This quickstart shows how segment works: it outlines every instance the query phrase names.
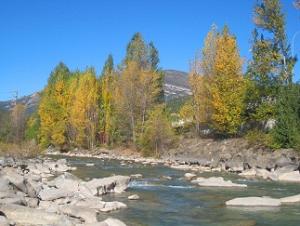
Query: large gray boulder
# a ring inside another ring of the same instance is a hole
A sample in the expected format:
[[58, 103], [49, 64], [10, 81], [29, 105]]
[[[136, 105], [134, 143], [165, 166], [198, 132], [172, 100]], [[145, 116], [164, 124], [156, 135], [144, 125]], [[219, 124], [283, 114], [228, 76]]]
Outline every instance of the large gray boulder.
[[74, 192], [70, 192], [70, 191], [64, 189], [50, 188], [46, 188], [44, 189], [43, 189], [39, 192], [38, 196], [41, 200], [46, 201], [50, 201], [62, 198], [70, 197], [74, 195]]
[[85, 222], [86, 223], [90, 223], [97, 222], [97, 212], [94, 210], [90, 208], [74, 206], [72, 205], [60, 205], [59, 208], [60, 212], [68, 216], [77, 218]]
[[90, 181], [86, 182], [86, 186], [91, 190], [94, 195], [102, 195], [111, 192], [120, 193], [126, 190], [130, 181], [130, 177], [128, 176], [111, 176], [113, 177], [109, 177], [98, 179], [93, 179]]
[[9, 184], [9, 180], [7, 178], [1, 177], [0, 178], [0, 192], [4, 192], [10, 190], [11, 188], [11, 186]]
[[276, 199], [268, 197], [244, 197], [242, 198], [235, 198], [231, 200], [227, 201], [226, 200], [226, 205], [229, 206], [240, 206], [253, 207], [257, 206], [262, 207], [276, 207], [281, 205], [281, 203], [280, 199]]
[[27, 188], [26, 188], [24, 176], [23, 176], [18, 173], [17, 173], [16, 169], [12, 168], [6, 168], [4, 169], [3, 169], [1, 173], [2, 173], [2, 178], [6, 179], [14, 186], [18, 189], [24, 192], [25, 193], [27, 193]]
[[71, 219], [66, 216], [53, 213], [50, 213], [40, 209], [36, 209], [17, 205], [2, 205], [0, 208], [2, 212], [6, 215], [8, 219], [13, 221], [19, 225], [57, 225], [74, 226], [74, 225]]

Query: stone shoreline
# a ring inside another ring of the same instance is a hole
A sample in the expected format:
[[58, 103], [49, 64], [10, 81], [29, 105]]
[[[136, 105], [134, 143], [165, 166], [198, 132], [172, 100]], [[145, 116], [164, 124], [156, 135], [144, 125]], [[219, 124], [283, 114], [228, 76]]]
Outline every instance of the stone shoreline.
[[71, 171], [75, 169], [70, 167], [65, 159], [60, 159], [56, 161], [46, 158], [25, 159], [19, 160], [11, 158], [0, 158], [0, 225], [5, 226], [43, 225], [62, 226], [127, 226], [118, 219], [108, 218], [102, 222], [98, 222], [98, 214], [127, 208], [126, 204], [116, 201], [106, 202], [102, 200], [102, 196], [108, 193], [120, 193], [126, 190], [131, 178], [128, 176], [114, 176], [87, 181], [83, 181], [67, 171]]
[[202, 172], [228, 172], [238, 174], [239, 176], [248, 178], [255, 177], [276, 181], [293, 182], [300, 183], [300, 154], [292, 150], [284, 150], [274, 151], [262, 149], [254, 149], [256, 148], [238, 150], [238, 146], [232, 149], [227, 149], [222, 145], [217, 148], [212, 144], [209, 150], [200, 149], [198, 153], [192, 156], [187, 153], [181, 154], [177, 152], [174, 154], [165, 155], [160, 158], [142, 157], [139, 154], [123, 155], [121, 151], [102, 149], [100, 149], [93, 153], [88, 153], [85, 151], [72, 151], [65, 153], [56, 152], [52, 150], [47, 152], [48, 155], [57, 155], [73, 157], [86, 157], [104, 159], [112, 159], [121, 161], [121, 164], [132, 163], [130, 162], [141, 163], [147, 165], [154, 165], [161, 164], [175, 169], [201, 173]]

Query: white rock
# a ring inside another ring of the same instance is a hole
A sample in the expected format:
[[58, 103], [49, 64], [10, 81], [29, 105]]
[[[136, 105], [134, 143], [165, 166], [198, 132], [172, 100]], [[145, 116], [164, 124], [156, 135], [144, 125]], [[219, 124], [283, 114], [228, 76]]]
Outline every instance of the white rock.
[[300, 175], [299, 171], [293, 171], [291, 172], [285, 173], [278, 175], [278, 180], [280, 181], [295, 182], [300, 182]]
[[238, 174], [239, 176], [248, 177], [252, 177], [256, 176], [256, 170], [253, 168], [242, 172]]
[[129, 198], [127, 199], [132, 200], [137, 200], [141, 198], [136, 194], [134, 194], [127, 197]]
[[300, 194], [297, 195], [285, 197], [280, 199], [281, 203], [295, 203], [300, 202]]
[[196, 177], [197, 175], [193, 173], [185, 173], [184, 176], [187, 180], [190, 180]]
[[221, 177], [213, 177], [207, 178], [199, 177], [195, 180], [192, 180], [191, 182], [200, 186], [209, 187], [247, 187], [247, 185], [245, 184], [240, 184], [234, 183], [231, 181], [230, 180], [226, 181]]
[[226, 204], [228, 206], [242, 206], [253, 207], [257, 206], [264, 207], [274, 207], [282, 205], [280, 199], [276, 199], [268, 197], [244, 197], [242, 198], [237, 198], [227, 201]]

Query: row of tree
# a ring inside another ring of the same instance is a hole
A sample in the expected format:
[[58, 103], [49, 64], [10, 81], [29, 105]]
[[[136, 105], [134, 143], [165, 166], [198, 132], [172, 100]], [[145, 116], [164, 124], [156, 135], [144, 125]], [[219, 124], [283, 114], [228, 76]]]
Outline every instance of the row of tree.
[[[30, 134], [38, 140], [43, 147], [51, 145], [65, 149], [71, 147], [79, 147], [92, 149], [98, 144], [113, 145], [119, 143], [130, 143], [144, 150], [155, 150], [156, 155], [172, 138], [173, 133], [166, 112], [163, 102], [164, 98], [163, 87], [163, 73], [158, 67], [159, 60], [158, 52], [152, 43], [146, 44], [138, 32], [128, 44], [126, 57], [116, 70], [111, 54], [105, 63], [101, 76], [97, 77], [93, 68], [88, 68], [82, 72], [78, 71], [72, 72], [61, 62], [51, 74], [42, 95], [37, 114], [28, 121], [28, 130], [37, 132]], [[36, 131], [37, 123], [39, 127]]]
[[254, 9], [254, 22], [256, 27], [253, 32], [252, 57], [248, 65], [246, 74], [242, 74], [243, 61], [239, 54], [236, 39], [229, 31], [228, 27], [224, 27], [223, 32], [218, 32], [216, 26], [212, 27], [205, 40], [202, 52], [192, 63], [192, 69], [190, 75], [190, 83], [193, 95], [192, 101], [183, 106], [180, 113], [186, 120], [191, 118], [199, 135], [204, 132], [203, 128], [210, 129], [214, 134], [229, 136], [238, 134], [249, 128], [268, 133], [272, 139], [272, 145], [278, 147], [295, 147], [300, 145], [300, 129], [299, 125], [300, 119], [300, 106], [299, 85], [293, 82], [293, 70], [296, 60], [291, 54], [285, 31], [285, 20], [279, 0], [260, 0]]

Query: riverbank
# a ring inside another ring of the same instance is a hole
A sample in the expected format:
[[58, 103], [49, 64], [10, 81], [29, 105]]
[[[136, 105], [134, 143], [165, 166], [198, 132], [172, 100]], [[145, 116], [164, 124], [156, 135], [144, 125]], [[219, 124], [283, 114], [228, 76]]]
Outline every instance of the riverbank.
[[177, 169], [197, 172], [232, 172], [244, 177], [259, 177], [275, 181], [300, 182], [300, 153], [291, 149], [283, 149], [274, 151], [268, 148], [260, 146], [250, 145], [245, 139], [239, 138], [233, 139], [218, 140], [206, 139], [183, 139], [178, 147], [163, 152], [160, 158], [143, 157], [140, 153], [130, 149], [120, 148], [111, 150], [103, 148], [96, 149], [92, 151], [82, 150], [74, 150], [63, 153], [58, 152], [52, 149], [47, 149], [47, 154], [52, 155], [58, 155], [84, 157], [92, 157], [102, 159], [114, 159], [122, 161], [136, 162], [154, 165], [161, 164]]

